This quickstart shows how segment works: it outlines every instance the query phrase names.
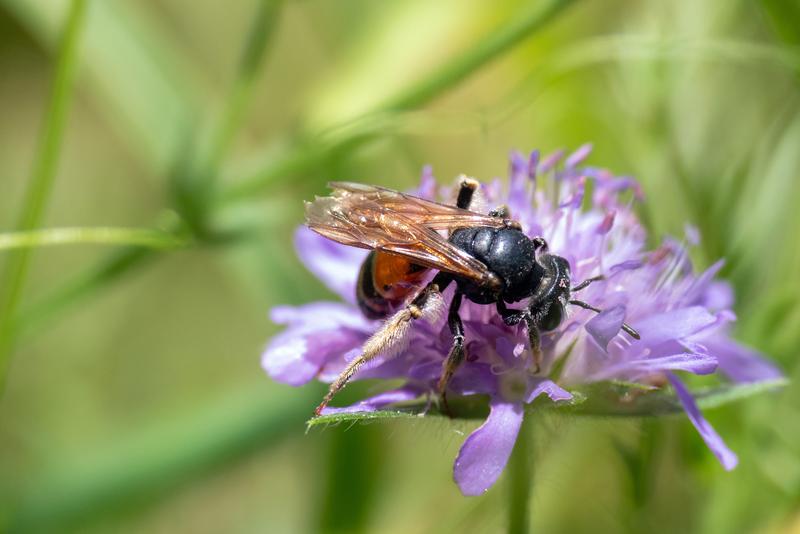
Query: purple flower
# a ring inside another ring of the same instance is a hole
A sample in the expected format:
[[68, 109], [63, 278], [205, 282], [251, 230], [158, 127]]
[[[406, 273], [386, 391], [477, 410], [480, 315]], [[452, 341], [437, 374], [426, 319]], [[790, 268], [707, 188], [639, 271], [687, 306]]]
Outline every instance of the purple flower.
[[[543, 367], [535, 376], [523, 326], [506, 326], [493, 307], [465, 301], [460, 310], [466, 332], [467, 359], [451, 380], [449, 391], [456, 396], [487, 395], [491, 414], [464, 442], [454, 464], [454, 478], [464, 495], [479, 495], [492, 486], [505, 468], [523, 420], [524, 406], [543, 394], [556, 403], [573, 399], [569, 389], [588, 383], [618, 380], [662, 388], [670, 383], [694, 427], [726, 469], [734, 468], [738, 460], [704, 418], [676, 371], [704, 375], [719, 371], [732, 382], [753, 382], [781, 377], [780, 372], [755, 352], [730, 339], [732, 292], [728, 285], [715, 279], [721, 261], [700, 274], [694, 273], [687, 249], [700, 239], [695, 229], [687, 229], [687, 245], [670, 238], [652, 252], [645, 249], [646, 233], [632, 207], [644, 198], [637, 182], [594, 167], [580, 167], [592, 148], [587, 144], [565, 158], [563, 151], [540, 159], [538, 151], [528, 157], [512, 152], [508, 184], [496, 180], [480, 187], [487, 206], [507, 205], [528, 236], [541, 235], [548, 241], [551, 251], [569, 260], [574, 283], [602, 274], [606, 278], [583, 289], [580, 298], [604, 310], [600, 314], [574, 307], [556, 330], [542, 333]], [[315, 379], [332, 382], [380, 324], [364, 318], [355, 304], [355, 282], [365, 251], [336, 244], [301, 226], [295, 234], [296, 251], [307, 267], [346, 303], [322, 302], [296, 307], [282, 306], [272, 309], [271, 319], [287, 328], [270, 341], [261, 363], [272, 379], [296, 386]], [[433, 396], [452, 338], [442, 316], [416, 321], [401, 349], [377, 358], [353, 378], [404, 379], [403, 387], [376, 395], [347, 408], [328, 408], [326, 412], [378, 410], [394, 403]], [[437, 186], [428, 167], [415, 194], [428, 199], [452, 199], [453, 189]], [[624, 321], [641, 334], [640, 341], [620, 333]], [[446, 301], [452, 297], [452, 287], [443, 294]]]

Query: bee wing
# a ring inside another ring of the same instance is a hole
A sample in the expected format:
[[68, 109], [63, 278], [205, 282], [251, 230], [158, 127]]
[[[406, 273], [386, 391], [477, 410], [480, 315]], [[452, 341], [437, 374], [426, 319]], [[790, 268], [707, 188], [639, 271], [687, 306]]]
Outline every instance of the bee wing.
[[[306, 204], [306, 224], [313, 231], [342, 244], [400, 255], [411, 259], [419, 265], [463, 276], [481, 283], [498, 284], [496, 276], [481, 262], [455, 246], [424, 222], [422, 207], [431, 204], [438, 206], [449, 207], [392, 191], [355, 184], [344, 184], [343, 188], [336, 184], [334, 196], [320, 197]], [[423, 201], [409, 209], [401, 198]], [[458, 223], [459, 227], [468, 226], [471, 219]]]
[[337, 198], [344, 198], [349, 197], [356, 201], [370, 201], [389, 211], [407, 216], [417, 223], [436, 230], [452, 230], [458, 228], [475, 226], [502, 227], [505, 223], [503, 219], [482, 214], [441, 203], [427, 200], [383, 187], [349, 182], [330, 182], [329, 186], [333, 191], [333, 196]]

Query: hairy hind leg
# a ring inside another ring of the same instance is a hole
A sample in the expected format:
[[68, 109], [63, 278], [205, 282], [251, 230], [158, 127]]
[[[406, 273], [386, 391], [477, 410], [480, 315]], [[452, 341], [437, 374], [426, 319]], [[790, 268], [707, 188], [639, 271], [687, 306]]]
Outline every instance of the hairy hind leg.
[[328, 392], [314, 412], [317, 417], [340, 390], [344, 388], [355, 373], [365, 364], [381, 354], [397, 348], [405, 338], [411, 326], [411, 322], [435, 311], [436, 307], [441, 303], [441, 292], [452, 280], [451, 276], [441, 273], [419, 292], [411, 302], [388, 319], [365, 343], [359, 356], [353, 359], [331, 384]]

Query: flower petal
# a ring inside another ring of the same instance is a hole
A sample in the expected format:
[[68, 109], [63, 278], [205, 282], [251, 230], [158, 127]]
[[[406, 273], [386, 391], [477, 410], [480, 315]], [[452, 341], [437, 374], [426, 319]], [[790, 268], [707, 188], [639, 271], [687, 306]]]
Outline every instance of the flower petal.
[[345, 353], [361, 345], [368, 336], [371, 328], [371, 323], [365, 319], [351, 307], [342, 304], [321, 302], [298, 307], [284, 306], [273, 308], [271, 315], [272, 320], [279, 324], [288, 324], [289, 328], [272, 339], [263, 353], [261, 362], [264, 369], [274, 380], [295, 386], [302, 385], [313, 379], [327, 363], [337, 358], [342, 358]]
[[[491, 364], [479, 362], [469, 362], [461, 367], [467, 368], [468, 372], [462, 370], [456, 373], [449, 385], [449, 389], [463, 395], [487, 394], [492, 395], [496, 394], [500, 388], [498, 376], [493, 373]], [[441, 364], [438, 364], [438, 370], [439, 374], [441, 369]]]
[[698, 431], [700, 435], [714, 455], [718, 458], [723, 467], [727, 470], [731, 470], [736, 467], [738, 460], [738, 456], [726, 446], [722, 439], [703, 416], [691, 394], [682, 382], [672, 373], [668, 373], [668, 378], [673, 387], [689, 418], [692, 423]]
[[490, 404], [491, 411], [486, 421], [467, 438], [460, 450], [454, 465], [454, 479], [463, 494], [469, 496], [482, 495], [495, 483], [505, 467], [512, 451], [523, 419], [523, 407], [521, 403], [510, 403], [494, 397]]
[[540, 164], [538, 169], [540, 173], [544, 174], [551, 170], [564, 156], [564, 150], [560, 149], [546, 156]]
[[575, 167], [582, 162], [588, 157], [591, 152], [593, 147], [592, 143], [586, 143], [580, 147], [567, 157], [565, 164], [565, 168], [570, 169]]
[[707, 292], [712, 286], [715, 277], [724, 266], [725, 261], [721, 259], [716, 262], [707, 269], [693, 281], [680, 301], [680, 305], [705, 305], [705, 296]]
[[436, 193], [437, 183], [433, 173], [432, 167], [426, 164], [423, 168], [420, 178], [420, 183], [416, 190], [411, 193], [417, 196], [429, 200], [436, 200]]
[[650, 346], [656, 346], [671, 340], [687, 337], [717, 322], [717, 318], [702, 307], [698, 306], [681, 308], [650, 316], [646, 319], [637, 322], [633, 325], [641, 335], [641, 341], [634, 343], [631, 347]]
[[328, 361], [341, 357], [350, 350], [361, 345], [365, 338], [356, 332], [345, 329], [302, 333], [296, 330], [290, 329], [274, 337], [262, 355], [262, 367], [272, 378], [280, 382], [295, 386], [302, 385], [313, 379]]
[[525, 403], [531, 403], [535, 398], [544, 393], [553, 401], [561, 401], [570, 400], [573, 398], [572, 394], [565, 390], [549, 379], [530, 377], [529, 386], [529, 391], [525, 399]]
[[604, 350], [607, 350], [609, 342], [618, 334], [625, 319], [625, 306], [619, 305], [604, 310], [588, 321], [584, 326], [587, 331]]
[[322, 281], [327, 287], [351, 304], [355, 304], [355, 289], [360, 266], [366, 256], [367, 252], [362, 249], [346, 246], [330, 240], [312, 231], [304, 226], [300, 226], [295, 233], [295, 248], [298, 256], [309, 271]]
[[360, 330], [366, 333], [371, 333], [374, 329], [375, 323], [364, 318], [362, 314], [352, 306], [336, 302], [328, 302], [322, 301], [299, 306], [275, 306], [270, 312], [270, 319], [277, 324], [286, 324], [292, 327], [301, 327], [316, 330], [331, 328], [347, 327]]
[[540, 157], [540, 153], [537, 149], [531, 152], [528, 161], [528, 175], [529, 179], [535, 183], [536, 178], [537, 174], [537, 169]]
[[718, 364], [717, 358], [708, 354], [690, 353], [681, 353], [649, 358], [627, 360], [603, 368], [591, 378], [595, 380], [603, 380], [616, 378], [633, 380], [638, 377], [652, 375], [660, 372], [680, 370], [700, 375], [712, 374], [717, 368]]
[[740, 383], [779, 379], [783, 376], [780, 370], [773, 364], [765, 359], [757, 352], [722, 335], [717, 334], [702, 340], [709, 353], [715, 355], [719, 362], [719, 370], [734, 382]]

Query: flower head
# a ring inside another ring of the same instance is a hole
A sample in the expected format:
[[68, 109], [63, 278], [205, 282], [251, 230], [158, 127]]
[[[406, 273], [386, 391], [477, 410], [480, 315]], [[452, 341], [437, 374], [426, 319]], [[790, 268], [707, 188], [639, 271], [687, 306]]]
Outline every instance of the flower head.
[[[448, 390], [460, 396], [488, 395], [490, 411], [487, 420], [466, 439], [454, 464], [454, 478], [464, 495], [479, 495], [494, 484], [507, 463], [523, 419], [524, 406], [543, 394], [555, 402], [571, 400], [570, 388], [594, 382], [620, 380], [658, 389], [670, 383], [696, 429], [726, 469], [735, 467], [737, 459], [703, 417], [676, 371], [704, 375], [719, 371], [734, 383], [779, 378], [779, 371], [755, 353], [729, 338], [729, 325], [733, 320], [731, 287], [714, 279], [723, 263], [719, 262], [700, 274], [694, 273], [687, 250], [699, 240], [696, 230], [688, 228], [685, 243], [669, 239], [653, 251], [645, 250], [646, 233], [633, 208], [644, 197], [636, 180], [615, 176], [607, 170], [582, 165], [591, 148], [588, 144], [566, 157], [560, 152], [545, 158], [512, 153], [508, 183], [496, 179], [480, 188], [488, 206], [507, 205], [528, 236], [544, 236], [552, 252], [569, 260], [573, 285], [600, 274], [605, 278], [583, 289], [580, 298], [603, 310], [599, 313], [573, 307], [557, 329], [542, 333], [543, 367], [535, 374], [524, 326], [507, 326], [493, 307], [465, 301], [460, 310], [466, 333], [466, 360], [453, 377]], [[270, 342], [263, 356], [262, 365], [273, 379], [296, 386], [316, 378], [328, 382], [336, 378], [380, 324], [362, 316], [355, 302], [355, 281], [366, 252], [334, 243], [301, 226], [294, 235], [297, 251], [304, 264], [345, 302], [317, 302], [299, 307], [280, 306], [272, 309], [271, 320], [288, 327]], [[401, 350], [379, 357], [353, 378], [403, 379], [405, 385], [344, 408], [328, 408], [328, 412], [372, 410], [433, 394], [453, 339], [442, 317], [415, 322]], [[437, 185], [429, 168], [424, 169], [416, 195], [428, 199], [451, 199], [453, 191]], [[633, 325], [642, 338], [637, 340], [622, 333], [623, 322]], [[452, 297], [452, 288], [444, 293], [445, 301]]]

